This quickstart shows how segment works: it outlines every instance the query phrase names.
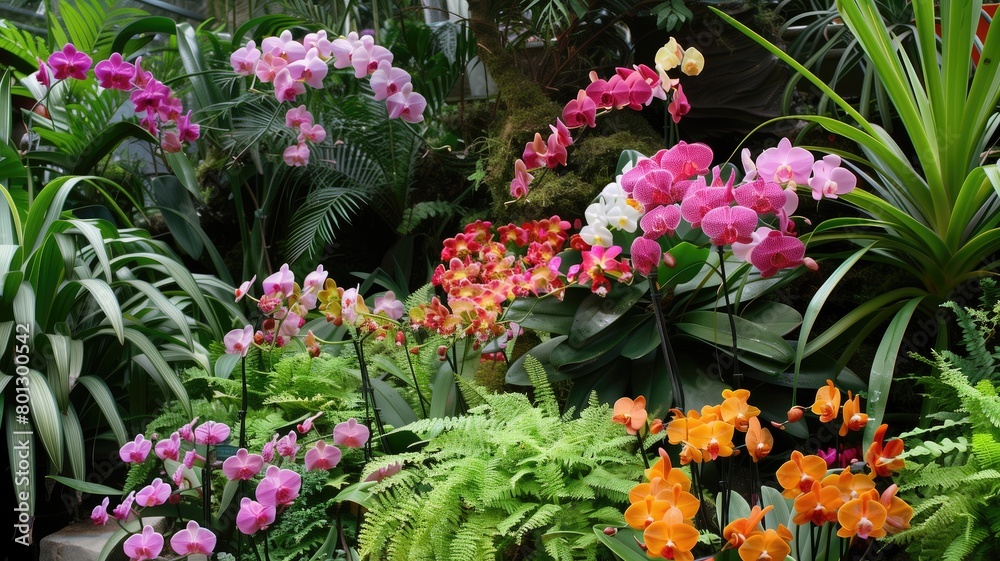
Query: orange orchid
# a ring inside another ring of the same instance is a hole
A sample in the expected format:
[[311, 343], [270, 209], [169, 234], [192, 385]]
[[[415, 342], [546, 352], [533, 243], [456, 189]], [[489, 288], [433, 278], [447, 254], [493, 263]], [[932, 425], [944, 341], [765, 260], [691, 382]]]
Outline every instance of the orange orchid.
[[861, 412], [860, 399], [860, 395], [855, 395], [852, 399], [852, 394], [848, 390], [848, 400], [844, 403], [843, 410], [843, 423], [839, 431], [839, 436], [846, 436], [849, 431], [860, 431], [864, 429], [870, 419], [867, 414]]
[[658, 477], [664, 479], [670, 486], [680, 483], [683, 491], [690, 491], [691, 484], [691, 480], [681, 469], [673, 468], [669, 457], [664, 449], [660, 447], [659, 451], [660, 459], [648, 470], [644, 474], [648, 481]]
[[679, 561], [693, 561], [691, 550], [697, 544], [699, 535], [698, 530], [685, 522], [684, 517], [680, 510], [676, 508], [670, 508], [662, 519], [652, 523], [645, 530], [643, 534], [643, 541], [647, 548], [647, 555], [652, 558], [660, 558], [673, 559]]
[[747, 538], [751, 536], [764, 533], [759, 528], [759, 524], [765, 514], [774, 508], [772, 504], [761, 509], [760, 505], [755, 505], [752, 509], [748, 517], [736, 519], [726, 526], [723, 531], [723, 538], [727, 541], [727, 546], [738, 549], [744, 544]]
[[879, 502], [887, 509], [887, 516], [884, 528], [888, 534], [895, 534], [910, 527], [910, 521], [914, 514], [913, 508], [904, 501], [896, 496], [897, 489], [897, 485], [893, 484], [886, 489], [879, 498]]
[[758, 417], [751, 417], [748, 422], [748, 427], [745, 440], [747, 451], [751, 458], [755, 463], [764, 458], [769, 454], [773, 446], [773, 438], [769, 430], [761, 427]]
[[865, 461], [877, 476], [886, 477], [903, 468], [905, 463], [903, 459], [896, 458], [903, 452], [904, 445], [902, 440], [897, 438], [890, 441], [883, 446], [883, 441], [885, 433], [888, 428], [888, 424], [882, 424], [875, 433], [874, 438], [865, 455]]
[[688, 442], [693, 446], [704, 452], [711, 461], [721, 457], [730, 457], [733, 453], [733, 445], [732, 440], [734, 432], [734, 427], [724, 421], [712, 421], [711, 423], [701, 425], [690, 430], [688, 436]]
[[815, 401], [811, 408], [812, 412], [820, 416], [821, 422], [829, 422], [837, 418], [839, 412], [841, 396], [839, 390], [834, 385], [833, 381], [827, 379], [827, 385], [819, 389], [817, 392]]
[[838, 520], [841, 526], [837, 533], [839, 537], [849, 538], [855, 535], [861, 539], [866, 539], [870, 537], [879, 538], [884, 537], [887, 533], [884, 527], [887, 517], [887, 508], [878, 501], [867, 496], [849, 501], [842, 506], [838, 512]]
[[699, 418], [690, 416], [684, 416], [679, 410], [676, 409], [672, 410], [674, 417], [668, 424], [666, 429], [668, 442], [674, 445], [689, 441], [689, 432], [695, 428], [704, 424]]
[[786, 558], [790, 552], [790, 546], [781, 534], [777, 531], [773, 529], [768, 529], [763, 533], [748, 537], [746, 541], [739, 549], [738, 553], [743, 561], [763, 561], [782, 560]]
[[642, 502], [648, 498], [659, 500], [665, 500], [669, 498], [673, 486], [664, 479], [659, 477], [654, 477], [650, 482], [638, 484], [631, 489], [629, 493], [629, 499], [630, 503]]
[[651, 496], [647, 496], [641, 501], [632, 503], [624, 512], [624, 517], [627, 524], [631, 527], [638, 530], [643, 530], [657, 520], [660, 520], [672, 506], [669, 500], [656, 499]]
[[796, 450], [791, 453], [791, 458], [777, 470], [776, 476], [783, 489], [783, 496], [793, 499], [801, 493], [811, 492], [813, 481], [819, 481], [824, 477], [827, 467], [825, 460], [817, 455], [804, 456], [801, 452]]
[[701, 410], [699, 418], [698, 413], [692, 410], [689, 415], [700, 419], [704, 423], [709, 423], [712, 421], [722, 419], [721, 407], [720, 403], [715, 405], [704, 405]]
[[875, 488], [874, 481], [867, 475], [860, 473], [852, 473], [849, 469], [845, 469], [839, 474], [831, 474], [826, 476], [822, 481], [823, 485], [837, 488], [844, 503], [860, 497], [865, 493]]
[[704, 460], [704, 456], [701, 450], [689, 443], [685, 443], [680, 453], [681, 464], [686, 465], [692, 462], [696, 463], [700, 463]]
[[837, 486], [826, 486], [814, 480], [810, 491], [800, 495], [794, 500], [794, 507], [797, 513], [793, 520], [795, 524], [801, 525], [811, 521], [815, 526], [820, 526], [827, 522], [837, 521], [837, 510], [844, 504]]
[[633, 435], [638, 434], [639, 430], [644, 427], [648, 416], [646, 409], [646, 401], [643, 396], [639, 396], [634, 400], [624, 396], [615, 402], [613, 410], [613, 421], [625, 426], [627, 433]]
[[724, 400], [720, 407], [721, 419], [733, 425], [735, 429], [741, 432], [747, 432], [749, 425], [749, 419], [755, 418], [760, 414], [760, 410], [756, 407], [748, 405], [748, 400], [750, 396], [749, 390], [741, 389], [735, 391], [727, 389], [722, 392]]
[[672, 487], [671, 492], [667, 499], [672, 506], [680, 510], [685, 520], [690, 520], [694, 518], [697, 513], [700, 506], [700, 501], [695, 495], [683, 490], [682, 485], [679, 482]]

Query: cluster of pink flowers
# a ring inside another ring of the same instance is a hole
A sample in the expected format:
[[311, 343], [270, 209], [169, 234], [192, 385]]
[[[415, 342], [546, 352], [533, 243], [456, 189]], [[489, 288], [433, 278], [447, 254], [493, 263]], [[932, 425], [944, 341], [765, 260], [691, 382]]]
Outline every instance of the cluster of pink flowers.
[[655, 59], [656, 70], [642, 64], [629, 68], [618, 67], [615, 75], [607, 79], [600, 78], [595, 71], [590, 74], [591, 84], [579, 91], [576, 98], [567, 103], [555, 125], [550, 125], [551, 133], [545, 140], [541, 133], [536, 133], [533, 140], [526, 144], [521, 158], [515, 161], [515, 173], [510, 185], [510, 194], [518, 199], [526, 196], [534, 177], [528, 170], [545, 167], [553, 169], [560, 165], [567, 166], [568, 154], [567, 148], [574, 143], [570, 129], [585, 127], [596, 127], [596, 118], [601, 111], [629, 108], [638, 111], [652, 103], [653, 99], [671, 99], [668, 109], [675, 123], [691, 109], [678, 80], [670, 78], [665, 72], [679, 66], [682, 72], [690, 76], [700, 74], [705, 60], [695, 48], [683, 51], [672, 37], [669, 42], [657, 52]]
[[[250, 325], [230, 331], [224, 338], [226, 353], [245, 356], [253, 344], [283, 346], [298, 334], [306, 322], [305, 318], [308, 312], [316, 307], [318, 295], [327, 279], [328, 274], [321, 265], [307, 275], [300, 288], [287, 264], [283, 264], [278, 271], [264, 279], [262, 283], [263, 294], [258, 300], [248, 295], [256, 280], [256, 276], [242, 284], [234, 290], [235, 302], [248, 297], [256, 302], [258, 308], [265, 317], [259, 330], [255, 331]], [[307, 336], [314, 344], [315, 338], [310, 331]]]
[[431, 302], [411, 309], [409, 313], [411, 326], [415, 329], [424, 328], [444, 336], [473, 337], [479, 342], [506, 334], [508, 330], [500, 320], [504, 303], [518, 296], [553, 294], [559, 298], [565, 283], [559, 269], [561, 259], [557, 256], [568, 240], [570, 223], [554, 216], [548, 219], [528, 222], [521, 225], [509, 224], [494, 230], [490, 222], [477, 221], [466, 226], [464, 232], [444, 241], [441, 260], [432, 277], [432, 283], [442, 288], [447, 295], [447, 306], [435, 296]]
[[[191, 110], [184, 114], [181, 100], [174, 96], [171, 89], [153, 77], [151, 72], [142, 69], [140, 56], [133, 63], [123, 60], [120, 53], [114, 53], [107, 59], [97, 63], [92, 70], [100, 87], [127, 92], [137, 114], [142, 115], [140, 125], [152, 135], [160, 138], [162, 149], [166, 152], [181, 152], [184, 142], [193, 142], [199, 138], [200, 126], [191, 122]], [[93, 60], [86, 54], [77, 50], [74, 44], [70, 43], [49, 56], [47, 63], [39, 60], [39, 70], [35, 75], [36, 79], [47, 88], [51, 88], [54, 82], [65, 79], [86, 80]]]
[[[422, 95], [413, 91], [411, 77], [406, 71], [391, 66], [393, 55], [387, 48], [375, 44], [370, 35], [360, 36], [354, 32], [330, 42], [325, 31], [306, 34], [301, 41], [295, 40], [290, 30], [286, 30], [278, 36], [263, 38], [260, 50], [252, 40], [231, 55], [230, 62], [235, 73], [245, 76], [253, 76], [259, 81], [272, 84], [278, 102], [293, 102], [306, 91], [306, 86], [320, 90], [329, 70], [328, 64], [331, 58], [336, 69], [353, 68], [357, 79], [369, 77], [375, 99], [386, 103], [389, 118], [415, 123], [422, 122], [426, 101]], [[310, 151], [306, 142], [319, 143], [325, 139], [326, 133], [322, 126], [313, 123], [313, 118], [303, 106], [288, 111], [285, 122], [297, 135], [297, 144], [288, 147], [283, 154], [284, 162], [291, 166], [304, 166], [309, 162]]]
[[[237, 526], [244, 534], [253, 534], [273, 523], [279, 511], [291, 505], [298, 496], [301, 486], [301, 476], [295, 470], [278, 467], [273, 461], [294, 463], [299, 450], [298, 434], [307, 435], [312, 431], [314, 422], [322, 412], [308, 418], [293, 431], [282, 437], [276, 434], [272, 440], [264, 445], [260, 453], [251, 453], [243, 447], [222, 463], [222, 472], [231, 481], [250, 480], [264, 472], [255, 490], [255, 500], [243, 497], [237, 517]], [[180, 491], [186, 486], [185, 470], [193, 470], [196, 461], [206, 461], [195, 450], [194, 444], [212, 446], [220, 444], [230, 437], [231, 430], [226, 424], [208, 421], [199, 425], [197, 417], [157, 443], [140, 435], [120, 449], [120, 457], [125, 463], [136, 464], [145, 462], [151, 451], [162, 461], [180, 462], [170, 476], [176, 490], [169, 483], [158, 477], [137, 492], [133, 491], [108, 515], [109, 500], [107, 496], [91, 513], [94, 524], [103, 525], [112, 517], [124, 523], [133, 513], [133, 504], [146, 508], [166, 504], [177, 504], [181, 499]], [[307, 471], [332, 469], [338, 465], [343, 454], [337, 446], [360, 448], [366, 444], [370, 436], [369, 429], [352, 418], [334, 426], [332, 446], [320, 438], [304, 455], [304, 466]], [[216, 544], [216, 534], [191, 520], [185, 528], [175, 533], [170, 540], [170, 547], [178, 555], [211, 554]], [[157, 557], [163, 549], [164, 537], [148, 525], [142, 531], [129, 537], [124, 544], [124, 551], [132, 561], [141, 561]], [[395, 470], [388, 468], [375, 477], [380, 479], [400, 470], [400, 465]]]
[[405, 338], [404, 334], [400, 331], [398, 322], [404, 313], [404, 303], [396, 298], [393, 291], [387, 291], [382, 295], [374, 298], [373, 308], [369, 308], [360, 292], [360, 286], [346, 289], [337, 286], [332, 279], [328, 279], [319, 294], [319, 310], [325, 314], [326, 320], [338, 326], [346, 324], [353, 327], [362, 333], [372, 333], [379, 342], [386, 338], [390, 333], [395, 332], [397, 345], [402, 345]]
[[[798, 206], [797, 185], [813, 185], [814, 198], [835, 197], [854, 188], [857, 179], [851, 172], [839, 166], [839, 158], [831, 155], [817, 162], [808, 150], [794, 147], [784, 138], [777, 147], [766, 150], [754, 161], [746, 150], [743, 154], [745, 177], [739, 185], [734, 185], [735, 173], [723, 181], [721, 168], [711, 168], [713, 152], [706, 144], [681, 142], [648, 158], [642, 158], [624, 171], [617, 181], [608, 185], [586, 211], [587, 225], [581, 231], [581, 237], [588, 245], [609, 247], [608, 251], [621, 250], [612, 245], [613, 230], [642, 233], [632, 242], [630, 253], [636, 272], [648, 276], [662, 263], [671, 265], [672, 259], [658, 240], [673, 236], [682, 220], [703, 231], [715, 247], [731, 246], [734, 256], [755, 266], [763, 277], [771, 277], [780, 270], [804, 265], [815, 269], [816, 263], [805, 255], [805, 245], [796, 237], [795, 224], [790, 218]], [[763, 224], [767, 217], [772, 217], [778, 229]]]

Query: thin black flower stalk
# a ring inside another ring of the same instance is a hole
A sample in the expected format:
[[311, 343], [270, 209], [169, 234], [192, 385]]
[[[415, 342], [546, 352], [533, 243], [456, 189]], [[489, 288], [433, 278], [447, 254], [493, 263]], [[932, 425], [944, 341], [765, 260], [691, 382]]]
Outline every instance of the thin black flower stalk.
[[[387, 442], [385, 430], [380, 414], [380, 410], [377, 405], [374, 391], [365, 361], [363, 349], [363, 340], [352, 335], [352, 340], [357, 358], [358, 358], [362, 381], [362, 393], [365, 404], [366, 425], [371, 433], [373, 417], [384, 452], [392, 454]], [[367, 462], [373, 458], [372, 443], [373, 438], [369, 438], [365, 445], [365, 456]]]
[[685, 411], [685, 397], [682, 382], [679, 376], [679, 370], [673, 350], [668, 336], [660, 299], [659, 291], [656, 287], [656, 280], [650, 277], [650, 294], [656, 325], [660, 340], [660, 345], [672, 387], [672, 398], [674, 405], [682, 411]]
[[419, 382], [416, 376], [408, 348], [407, 344], [406, 333], [401, 328], [399, 332], [403, 335], [403, 345], [404, 353], [414, 384], [421, 410], [422, 416], [423, 418], [427, 418], [427, 413], [425, 403], [425, 399], [421, 391]]
[[211, 486], [212, 468], [212, 464], [214, 457], [211, 445], [206, 444], [205, 465], [202, 481], [203, 510], [204, 526], [208, 528], [212, 527], [211, 508], [211, 499], [212, 491]]
[[[726, 314], [728, 318], [731, 332], [733, 353], [733, 367], [732, 380], [734, 389], [741, 389], [743, 381], [739, 366], [737, 333], [732, 304], [730, 300], [727, 277], [725, 267], [725, 253], [722, 246], [716, 246], [719, 254], [720, 264], [721, 287], [723, 292], [726, 308]], [[733, 475], [733, 458], [725, 458], [724, 465], [720, 466], [720, 488], [722, 495], [722, 518], [721, 524], [724, 528], [729, 523], [730, 494], [732, 490], [730, 485]]]

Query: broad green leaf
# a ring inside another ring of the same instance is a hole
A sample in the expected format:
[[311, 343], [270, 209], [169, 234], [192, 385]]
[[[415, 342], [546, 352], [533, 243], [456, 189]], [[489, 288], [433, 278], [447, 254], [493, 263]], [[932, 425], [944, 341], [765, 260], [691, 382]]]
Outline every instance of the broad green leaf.
[[135, 123], [127, 121], [120, 121], [105, 126], [97, 136], [93, 138], [76, 160], [75, 164], [70, 171], [75, 174], [82, 175], [94, 172], [97, 165], [106, 157], [113, 152], [118, 145], [125, 140], [131, 138], [156, 144], [158, 140], [144, 129]]
[[746, 308], [740, 316], [744, 319], [762, 325], [767, 325], [770, 331], [785, 336], [800, 326], [802, 322], [802, 315], [792, 307], [778, 302], [768, 301], [755, 301]]
[[[8, 147], [10, 143], [12, 130], [12, 123], [14, 112], [11, 102], [11, 74], [9, 69], [5, 69], [4, 73], [0, 78], [0, 146]], [[6, 177], [1, 172], [0, 177]]]
[[621, 355], [627, 358], [634, 359], [639, 359], [649, 354], [660, 347], [660, 335], [655, 323], [654, 319], [650, 317], [630, 334], [626, 343], [621, 351]]
[[62, 416], [59, 412], [57, 404], [46, 379], [41, 373], [33, 369], [29, 369], [30, 418], [38, 436], [46, 450], [55, 470], [60, 473], [63, 468], [64, 457]]
[[54, 372], [48, 372], [51, 382], [51, 388], [55, 396], [60, 412], [65, 414], [69, 408], [70, 381], [72, 377], [71, 368], [71, 358], [74, 352], [83, 353], [82, 344], [76, 347], [70, 337], [56, 334], [46, 334], [55, 364]]
[[870, 420], [865, 429], [862, 449], [867, 450], [874, 437], [874, 433], [882, 422], [894, 373], [897, 355], [911, 318], [917, 309], [926, 298], [922, 297], [912, 299], [902, 307], [890, 323], [882, 338], [874, 359], [868, 385], [868, 396], [866, 411]]
[[707, 247], [699, 247], [687, 242], [682, 242], [672, 247], [669, 251], [676, 261], [675, 265], [671, 268], [661, 264], [657, 270], [657, 282], [660, 288], [677, 286], [692, 281], [704, 267], [707, 259], [711, 253], [711, 249]]
[[219, 504], [219, 508], [217, 509], [215, 517], [220, 518], [229, 507], [239, 488], [240, 481], [234, 480], [230, 480], [225, 483]]
[[431, 383], [432, 392], [431, 403], [428, 414], [429, 418], [444, 418], [454, 415], [456, 409], [457, 399], [457, 390], [454, 372], [446, 362], [443, 362], [433, 377]]
[[[737, 338], [737, 347], [741, 353], [750, 353], [764, 357], [774, 362], [790, 364], [794, 358], [794, 352], [790, 345], [779, 334], [772, 331], [769, 326], [759, 324], [738, 316], [731, 317], [736, 326]], [[676, 328], [683, 333], [721, 347], [733, 348], [733, 341], [729, 315], [721, 312], [706, 312], [698, 311], [685, 314], [682, 322], [676, 324]]]
[[240, 362], [242, 355], [225, 353], [220, 355], [215, 364], [214, 373], [215, 378], [228, 379], [232, 371]]
[[148, 16], [134, 21], [122, 27], [116, 36], [112, 45], [112, 52], [116, 52], [120, 53], [125, 57], [131, 53], [126, 52], [125, 47], [128, 43], [135, 35], [145, 33], [162, 33], [171, 34], [176, 31], [176, 22], [170, 18], [157, 16]]
[[73, 290], [72, 285], [77, 284], [84, 289], [89, 292], [94, 300], [102, 310], [115, 333], [120, 344], [124, 342], [124, 319], [122, 315], [122, 311], [113, 290], [105, 283], [96, 279], [81, 279], [67, 284], [65, 290]]
[[385, 355], [376, 355], [371, 360], [373, 364], [383, 371], [392, 375], [403, 383], [411, 387], [414, 387], [413, 377], [405, 373], [402, 368]]
[[179, 246], [190, 256], [196, 260], [200, 258], [204, 247], [201, 237], [189, 226], [199, 222], [196, 209], [188, 192], [177, 178], [169, 175], [155, 177], [151, 182], [154, 200], [160, 209], [163, 218]]
[[69, 464], [74, 477], [78, 479], [84, 479], [86, 476], [85, 453], [84, 446], [84, 437], [82, 429], [74, 407], [70, 405], [65, 414], [62, 415], [64, 436]]
[[548, 340], [530, 349], [509, 365], [505, 377], [506, 383], [521, 386], [531, 386], [532, 384], [524, 365], [525, 358], [530, 355], [544, 365], [550, 364], [550, 358], [552, 350], [567, 340], [569, 336], [563, 335], [559, 335]]
[[723, 507], [723, 492], [719, 492], [716, 496], [716, 513], [720, 524], [727, 524], [732, 521], [741, 518], [748, 518], [751, 512], [751, 507], [743, 497], [737, 492], [730, 490], [728, 492], [729, 502], [728, 517], [724, 516]]
[[775, 488], [766, 485], [761, 487], [761, 502], [764, 508], [769, 505], [774, 507], [772, 510], [765, 514], [765, 519], [766, 527], [776, 529], [779, 524], [786, 524], [793, 506], [791, 500], [786, 498]]
[[612, 290], [607, 296], [603, 297], [593, 294], [584, 299], [577, 309], [571, 327], [569, 343], [574, 346], [582, 345], [592, 337], [610, 326], [632, 309], [645, 293], [648, 288], [648, 282], [640, 282], [630, 286], [619, 286], [617, 290]]
[[599, 541], [607, 547], [619, 558], [625, 561], [648, 561], [649, 558], [643, 549], [639, 547], [639, 543], [642, 542], [642, 534], [639, 532], [629, 527], [621, 528], [615, 528], [616, 532], [611, 537], [604, 532], [608, 525], [597, 524], [592, 528]]
[[77, 384], [87, 389], [100, 409], [111, 428], [119, 447], [123, 446], [129, 439], [127, 432], [111, 391], [103, 379], [92, 375], [86, 375], [78, 377]]
[[169, 299], [165, 296], [164, 292], [145, 281], [137, 279], [131, 279], [124, 282], [135, 289], [140, 293], [131, 298], [122, 305], [122, 309], [130, 309], [143, 297], [147, 298], [150, 305], [158, 310], [171, 319], [184, 338], [185, 342], [190, 346], [194, 345], [193, 337], [189, 323], [189, 317]]
[[396, 389], [378, 378], [371, 378], [370, 381], [375, 394], [375, 403], [380, 411], [382, 422], [395, 427], [401, 427], [416, 421], [417, 417], [412, 408], [399, 394]]
[[547, 296], [539, 298], [517, 298], [510, 304], [505, 312], [504, 320], [518, 323], [521, 327], [558, 335], [568, 335], [572, 326], [574, 317], [581, 303], [590, 296], [590, 291], [583, 289], [569, 289], [565, 291], [564, 300], [559, 300], [552, 296]]
[[371, 505], [370, 501], [371, 497], [369, 490], [377, 484], [377, 482], [371, 481], [362, 481], [348, 486], [343, 489], [332, 499], [337, 503], [347, 501], [352, 502], [369, 509]]

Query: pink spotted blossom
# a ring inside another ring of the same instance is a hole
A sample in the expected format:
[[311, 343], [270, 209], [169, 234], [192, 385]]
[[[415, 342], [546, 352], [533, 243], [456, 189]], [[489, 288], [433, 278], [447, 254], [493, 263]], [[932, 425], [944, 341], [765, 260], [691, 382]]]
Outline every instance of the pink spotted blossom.
[[721, 206], [708, 211], [704, 216], [701, 222], [701, 227], [705, 234], [708, 235], [713, 245], [724, 246], [737, 242], [748, 243], [752, 241], [752, 235], [758, 223], [758, 214], [751, 209], [741, 206]]

